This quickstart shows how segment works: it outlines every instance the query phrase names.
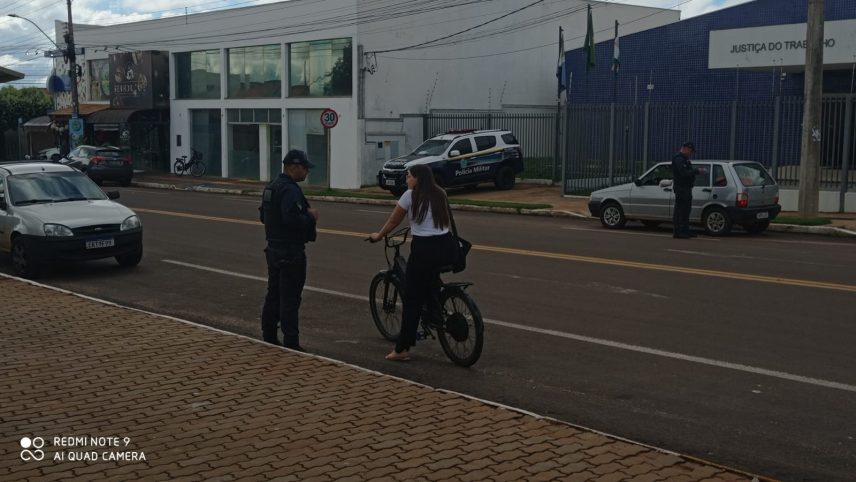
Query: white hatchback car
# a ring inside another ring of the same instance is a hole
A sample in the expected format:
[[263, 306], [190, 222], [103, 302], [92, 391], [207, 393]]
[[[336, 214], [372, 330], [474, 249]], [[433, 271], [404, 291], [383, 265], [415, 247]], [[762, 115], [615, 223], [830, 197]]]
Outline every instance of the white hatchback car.
[[[690, 222], [702, 225], [706, 233], [715, 236], [726, 235], [735, 223], [751, 233], [764, 232], [782, 209], [779, 203], [779, 185], [760, 163], [752, 161], [728, 160], [693, 160], [692, 165], [699, 170], [692, 192]], [[670, 163], [659, 163], [650, 169], [634, 182], [610, 187], [593, 192], [590, 197], [589, 208], [593, 217], [599, 217], [604, 227], [612, 229], [623, 227], [628, 220], [638, 220], [650, 227], [672, 220], [675, 197], [672, 188], [672, 172]]]
[[52, 264], [114, 257], [121, 266], [136, 266], [143, 255], [141, 221], [131, 209], [112, 201], [120, 196], [118, 192], [105, 193], [86, 175], [71, 167], [49, 162], [13, 162], [0, 164], [0, 251], [10, 253], [13, 271], [19, 276], [34, 277], [45, 267]]

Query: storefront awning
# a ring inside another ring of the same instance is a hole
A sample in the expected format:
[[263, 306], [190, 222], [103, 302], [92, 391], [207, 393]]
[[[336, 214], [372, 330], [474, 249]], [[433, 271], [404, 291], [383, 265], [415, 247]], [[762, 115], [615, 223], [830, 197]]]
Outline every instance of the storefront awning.
[[126, 123], [133, 114], [139, 111], [139, 109], [113, 109], [111, 108], [92, 113], [88, 118], [87, 121], [90, 125], [107, 124], [119, 124]]
[[51, 120], [49, 116], [46, 115], [33, 118], [29, 120], [25, 123], [23, 125], [24, 128], [35, 129], [46, 129], [50, 128]]
[[[109, 104], [79, 104], [79, 113], [81, 117], [87, 117], [93, 113], [110, 108]], [[66, 119], [71, 117], [72, 109], [71, 107], [61, 108], [47, 114], [53, 119]]]
[[25, 74], [6, 68], [0, 66], [0, 83], [4, 83], [19, 80], [24, 79]]

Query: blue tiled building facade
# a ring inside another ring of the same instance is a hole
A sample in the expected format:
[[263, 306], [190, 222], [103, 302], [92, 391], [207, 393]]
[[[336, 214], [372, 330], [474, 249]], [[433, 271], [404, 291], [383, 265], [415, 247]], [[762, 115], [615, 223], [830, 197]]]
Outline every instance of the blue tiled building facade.
[[[586, 70], [584, 49], [569, 50], [565, 55], [566, 69], [572, 74], [569, 95], [569, 103], [605, 103], [680, 102], [697, 101], [716, 102], [736, 100], [760, 100], [778, 96], [803, 96], [804, 72], [789, 72], [782, 77], [780, 69], [771, 68], [765, 71], [738, 69], [708, 69], [709, 31], [803, 23], [807, 21], [807, 0], [757, 0], [660, 27], [620, 37], [620, 73], [616, 77], [612, 71], [613, 40], [596, 43], [596, 66]], [[849, 93], [851, 86], [851, 69], [824, 70], [824, 93]], [[825, 21], [856, 19], [856, 0], [825, 0]], [[569, 36], [582, 35], [586, 32], [569, 32]], [[650, 81], [655, 87], [650, 91], [646, 88]], [[599, 13], [593, 8], [593, 17]]]

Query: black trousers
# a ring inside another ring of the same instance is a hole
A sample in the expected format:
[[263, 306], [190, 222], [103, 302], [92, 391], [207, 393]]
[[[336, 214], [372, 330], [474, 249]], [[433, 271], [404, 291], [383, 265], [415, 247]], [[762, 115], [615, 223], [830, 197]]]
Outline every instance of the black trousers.
[[692, 190], [674, 189], [675, 199], [675, 203], [673, 209], [673, 233], [676, 235], [687, 235], [690, 233], [689, 226], [689, 222], [692, 200]]
[[442, 268], [451, 264], [454, 253], [454, 239], [451, 233], [437, 236], [414, 236], [407, 264], [405, 278], [405, 292], [403, 300], [402, 326], [395, 350], [399, 352], [406, 350], [415, 345], [419, 321], [421, 315], [427, 304], [430, 309], [438, 308], [439, 297], [441, 286], [440, 273]]
[[277, 343], [277, 329], [280, 324], [284, 337], [285, 346], [297, 344], [299, 335], [299, 309], [302, 299], [302, 292], [306, 279], [307, 262], [305, 253], [302, 245], [283, 249], [279, 249], [269, 246], [265, 250], [268, 269], [268, 280], [267, 291], [261, 317], [263, 340], [273, 343]]

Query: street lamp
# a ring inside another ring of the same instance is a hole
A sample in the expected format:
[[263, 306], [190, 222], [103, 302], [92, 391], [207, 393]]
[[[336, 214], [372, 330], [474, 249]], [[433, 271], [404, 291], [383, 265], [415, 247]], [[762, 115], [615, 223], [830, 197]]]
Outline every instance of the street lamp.
[[20, 16], [16, 14], [12, 13], [13, 14], [8, 14], [9, 17], [21, 19], [26, 21], [30, 23], [34, 26], [55, 46], [59, 49], [59, 47], [54, 40], [50, 38], [50, 36], [41, 29], [36, 23], [29, 19], [25, 17]]
[[78, 78], [77, 75], [76, 52], [74, 43], [71, 4], [71, 0], [67, 0], [68, 20], [68, 31], [65, 37], [66, 45], [65, 49], [60, 48], [36, 23], [25, 17], [15, 14], [8, 14], [9, 17], [17, 18], [25, 20], [33, 25], [41, 32], [63, 53], [65, 57], [70, 63], [69, 75], [71, 82], [72, 110], [71, 119], [69, 123], [69, 145], [71, 150], [76, 147], [76, 136], [72, 134], [75, 133], [81, 137], [83, 133], [83, 123], [79, 116]]

